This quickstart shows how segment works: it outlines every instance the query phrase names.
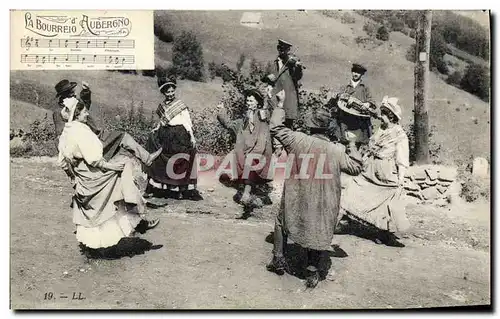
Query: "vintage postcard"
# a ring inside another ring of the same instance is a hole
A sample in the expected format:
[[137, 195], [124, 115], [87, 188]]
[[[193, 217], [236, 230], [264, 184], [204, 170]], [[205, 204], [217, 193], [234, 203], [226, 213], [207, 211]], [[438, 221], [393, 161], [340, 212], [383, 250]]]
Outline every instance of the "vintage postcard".
[[173, 10], [47, 11], [11, 10], [10, 69], [10, 308], [16, 310], [57, 309], [327, 309], [412, 309], [465, 306], [491, 311], [491, 119], [490, 12], [486, 10], [231, 10], [191, 11]]

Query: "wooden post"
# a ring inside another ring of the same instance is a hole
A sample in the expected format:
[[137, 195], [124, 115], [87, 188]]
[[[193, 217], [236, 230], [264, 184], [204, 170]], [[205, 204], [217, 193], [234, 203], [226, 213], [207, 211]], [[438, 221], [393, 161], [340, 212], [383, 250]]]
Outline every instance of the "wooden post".
[[428, 143], [429, 135], [429, 128], [428, 107], [427, 103], [429, 90], [429, 71], [431, 28], [432, 14], [432, 10], [424, 10], [418, 20], [416, 36], [416, 61], [414, 74], [415, 78], [414, 91], [414, 122], [415, 144], [416, 164], [429, 164], [429, 147]]

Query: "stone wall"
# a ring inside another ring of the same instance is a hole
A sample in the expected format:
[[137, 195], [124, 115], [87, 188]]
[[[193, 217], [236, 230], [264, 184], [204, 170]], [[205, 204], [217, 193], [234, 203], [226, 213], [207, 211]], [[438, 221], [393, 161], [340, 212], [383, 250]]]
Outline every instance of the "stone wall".
[[429, 201], [447, 198], [453, 188], [452, 185], [455, 185], [458, 172], [456, 167], [429, 165], [424, 166], [411, 166], [406, 173], [404, 189], [408, 196], [413, 196], [421, 200]]

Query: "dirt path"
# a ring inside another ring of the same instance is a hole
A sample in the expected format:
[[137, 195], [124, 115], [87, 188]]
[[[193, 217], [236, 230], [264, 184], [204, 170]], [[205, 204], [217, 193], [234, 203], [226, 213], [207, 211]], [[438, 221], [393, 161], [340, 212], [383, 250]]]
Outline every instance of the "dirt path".
[[[239, 208], [231, 202], [232, 190], [223, 192], [216, 186], [201, 185], [206, 201], [177, 203], [149, 212], [161, 218], [161, 225], [143, 237], [164, 247], [138, 256], [112, 261], [88, 261], [79, 253], [68, 208], [70, 189], [64, 173], [57, 171], [51, 163], [15, 159], [11, 163], [11, 292], [12, 308], [27, 308], [238, 308], [398, 308], [490, 304], [489, 220], [483, 208], [476, 213], [481, 217], [471, 218], [472, 211], [459, 213], [455, 210], [415, 205], [411, 208], [412, 223], [416, 224], [414, 233], [402, 241], [406, 244], [406, 248], [396, 248], [379, 245], [364, 239], [348, 235], [337, 235], [338, 244], [349, 255], [344, 258], [331, 258], [336, 275], [333, 281], [323, 280], [314, 291], [304, 290], [302, 280], [288, 274], [280, 277], [266, 271], [265, 267], [273, 247], [264, 239], [273, 230], [268, 211], [259, 211], [256, 217], [246, 221], [233, 219]], [[209, 212], [205, 214], [186, 214], [187, 208], [194, 210]], [[50, 291], [54, 294], [52, 300], [43, 300]], [[72, 301], [73, 293], [86, 299]]]

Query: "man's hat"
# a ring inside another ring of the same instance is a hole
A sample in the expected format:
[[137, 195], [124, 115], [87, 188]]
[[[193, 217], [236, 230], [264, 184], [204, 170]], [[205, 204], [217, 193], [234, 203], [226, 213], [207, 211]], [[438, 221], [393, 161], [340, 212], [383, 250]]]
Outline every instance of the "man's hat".
[[327, 110], [321, 107], [318, 108], [310, 111], [306, 114], [305, 119], [305, 125], [310, 128], [323, 129], [327, 129], [329, 126], [332, 119], [330, 111]]
[[70, 82], [69, 80], [65, 79], [64, 79], [55, 85], [56, 95], [56, 97], [58, 97], [62, 95], [64, 93], [70, 91], [76, 87], [78, 83], [74, 82]]
[[289, 48], [293, 46], [292, 44], [281, 39], [278, 39], [278, 46], [280, 47]]
[[365, 74], [367, 70], [364, 66], [360, 64], [354, 63], [352, 66], [351, 72], [355, 72], [363, 75], [364, 74]]

